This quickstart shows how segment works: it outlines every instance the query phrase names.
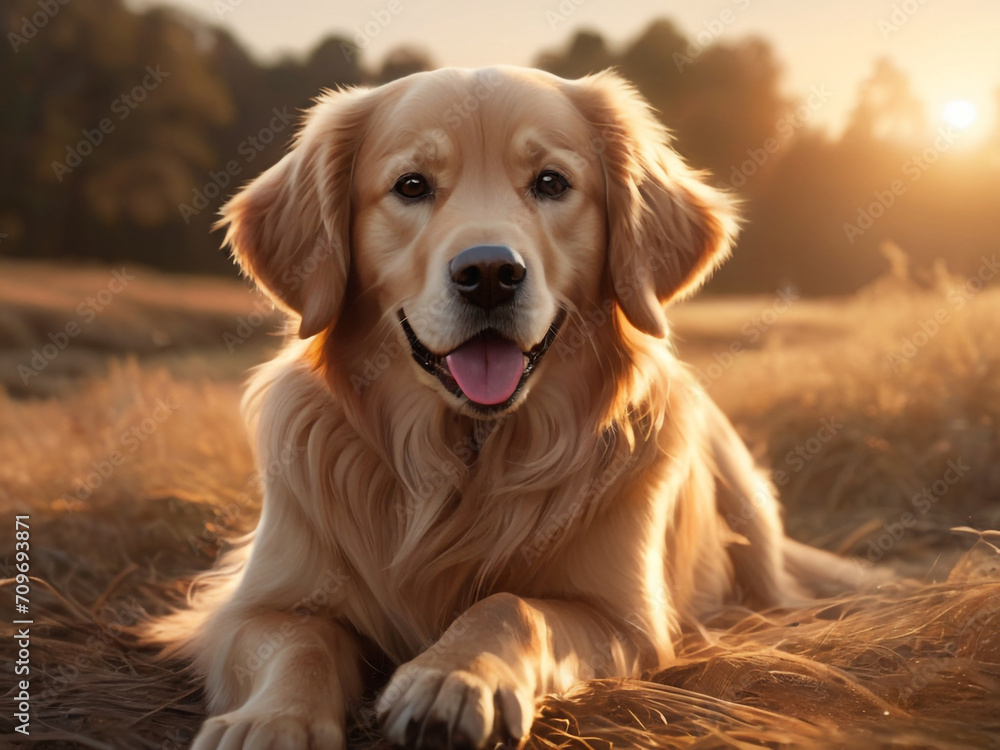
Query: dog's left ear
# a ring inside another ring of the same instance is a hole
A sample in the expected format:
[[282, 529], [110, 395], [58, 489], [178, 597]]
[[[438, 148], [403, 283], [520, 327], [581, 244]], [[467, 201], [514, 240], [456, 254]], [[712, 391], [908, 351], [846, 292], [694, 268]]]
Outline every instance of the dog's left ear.
[[740, 225], [733, 199], [704, 183], [702, 174], [690, 169], [671, 148], [669, 134], [634, 87], [615, 73], [608, 71], [569, 83], [566, 91], [594, 129], [593, 154], [602, 160], [607, 190], [608, 272], [618, 302], [629, 321], [640, 330], [660, 338], [667, 334], [667, 322], [662, 307], [668, 302], [692, 294], [727, 257]]
[[218, 226], [227, 227], [226, 241], [242, 269], [281, 307], [300, 317], [299, 337], [308, 338], [335, 324], [344, 299], [350, 263], [350, 189], [354, 158], [374, 106], [375, 94], [362, 88], [325, 93], [310, 110], [289, 154], [254, 180], [225, 205]]

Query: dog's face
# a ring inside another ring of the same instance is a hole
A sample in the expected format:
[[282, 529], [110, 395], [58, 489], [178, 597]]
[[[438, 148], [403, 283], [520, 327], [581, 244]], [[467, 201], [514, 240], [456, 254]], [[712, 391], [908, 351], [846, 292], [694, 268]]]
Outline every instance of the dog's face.
[[352, 294], [376, 300], [371, 332], [388, 318], [411, 353], [412, 374], [457, 409], [478, 416], [507, 412], [525, 401], [534, 377], [545, 377], [545, 354], [564, 327], [578, 325], [586, 311], [612, 303], [631, 325], [654, 336], [666, 335], [662, 304], [693, 287], [725, 256], [736, 223], [727, 201], [699, 181], [665, 144], [665, 134], [642, 102], [624, 82], [610, 74], [571, 82], [529, 69], [495, 68], [474, 71], [450, 69], [415, 75], [369, 92], [361, 90], [327, 95], [313, 109], [293, 151], [240, 194], [224, 209], [231, 241], [242, 264], [280, 304], [301, 316], [300, 336], [311, 336], [335, 325]]
[[480, 72], [417, 76], [404, 94], [383, 109], [377, 125], [359, 150], [355, 171], [354, 263], [362, 288], [378, 290], [384, 309], [395, 309], [416, 361], [455, 404], [483, 411], [504, 410], [520, 399], [563, 323], [568, 309], [577, 307], [584, 298], [597, 299], [605, 241], [603, 181], [599, 159], [587, 158], [591, 135], [585, 120], [553, 82], [537, 76], [503, 75], [496, 69]]

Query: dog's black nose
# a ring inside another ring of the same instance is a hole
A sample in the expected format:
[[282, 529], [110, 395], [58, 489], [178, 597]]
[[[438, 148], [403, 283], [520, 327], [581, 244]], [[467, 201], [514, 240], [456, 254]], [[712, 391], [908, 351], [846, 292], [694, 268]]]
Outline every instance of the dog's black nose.
[[479, 245], [465, 249], [450, 262], [449, 269], [452, 280], [459, 292], [469, 301], [485, 310], [489, 310], [511, 299], [526, 275], [526, 268], [520, 255], [507, 246], [497, 245]]

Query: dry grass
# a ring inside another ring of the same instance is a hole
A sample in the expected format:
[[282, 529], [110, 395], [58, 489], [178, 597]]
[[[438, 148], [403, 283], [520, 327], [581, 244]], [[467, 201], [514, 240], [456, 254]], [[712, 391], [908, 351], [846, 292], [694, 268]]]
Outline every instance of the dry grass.
[[[775, 300], [699, 301], [675, 311], [680, 352], [711, 378], [710, 389], [764, 460], [785, 477], [782, 491], [794, 535], [865, 560], [873, 551], [917, 579], [791, 612], [722, 611], [705, 634], [691, 634], [681, 645], [679, 662], [647, 681], [593, 682], [570, 695], [548, 701], [537, 720], [529, 747], [973, 747], [1000, 746], [1000, 580], [996, 537], [949, 531], [953, 527], [1000, 528], [1000, 290], [987, 288], [956, 310], [947, 293], [958, 280], [941, 275], [935, 289], [916, 289], [892, 279], [850, 300], [797, 303], [754, 324]], [[203, 282], [142, 274], [50, 366], [69, 356], [79, 357], [84, 378], [67, 366], [57, 378], [20, 383], [15, 364], [74, 316], [78, 301], [107, 284], [109, 271], [95, 268], [90, 275], [19, 266], [17, 279], [0, 268], [0, 369], [9, 395], [0, 395], [0, 507], [6, 520], [18, 512], [31, 514], [33, 740], [47, 747], [185, 748], [202, 717], [199, 690], [176, 665], [159, 665], [128, 631], [142, 613], [158, 613], [183, 596], [184, 582], [213, 561], [220, 540], [252, 527], [259, 501], [248, 448], [236, 412], [239, 370], [268, 351], [273, 320], [260, 326], [234, 356], [221, 341], [257, 301], [238, 284]], [[942, 308], [950, 318], [902, 365], [888, 356]], [[380, 745], [364, 710], [353, 732], [357, 747]], [[932, 488], [946, 476], [949, 461], [969, 467], [937, 497]], [[8, 576], [13, 558], [12, 533], [3, 533], [0, 558]], [[914, 499], [926, 486], [935, 498], [924, 513]], [[129, 351], [138, 358], [109, 364], [109, 354]], [[169, 337], [162, 347], [150, 338], [158, 326]], [[11, 714], [4, 712], [0, 732], [9, 737]], [[733, 341], [745, 345], [727, 361]], [[93, 491], [79, 489], [90, 474]], [[116, 450], [123, 460], [108, 469]]]
[[237, 379], [279, 344], [271, 335], [281, 325], [266, 299], [242, 283], [196, 276], [173, 276], [126, 263], [112, 267], [68, 264], [58, 267], [41, 263], [7, 261], [0, 262], [0, 382], [10, 394], [21, 397], [63, 395], [78, 389], [80, 379], [106, 370], [109, 357], [131, 352], [150, 365], [161, 365], [181, 378]]

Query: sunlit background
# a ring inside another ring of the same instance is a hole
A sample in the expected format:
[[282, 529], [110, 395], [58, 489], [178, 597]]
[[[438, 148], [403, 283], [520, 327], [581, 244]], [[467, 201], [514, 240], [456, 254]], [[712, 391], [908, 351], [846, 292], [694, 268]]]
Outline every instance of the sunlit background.
[[[942, 258], [951, 272], [971, 272], [997, 245], [1000, 209], [1000, 5], [986, 0], [806, 3], [789, 0], [721, 0], [715, 3], [589, 0], [517, 0], [507, 3], [389, 0], [331, 4], [322, 0], [171, 0], [91, 0], [43, 7], [37, 0], [12, 0], [2, 13], [8, 42], [0, 60], [0, 171], [0, 253], [15, 257], [126, 259], [173, 271], [233, 272], [210, 225], [226, 195], [278, 159], [294, 130], [294, 122], [274, 119], [274, 111], [296, 114], [325, 86], [372, 85], [437, 65], [532, 64], [571, 78], [613, 65], [635, 82], [676, 134], [676, 148], [715, 182], [743, 197], [747, 222], [735, 259], [712, 281], [709, 292], [765, 292], [788, 285], [806, 294], [851, 293], [889, 270], [886, 242], [903, 251], [918, 274]], [[239, 173], [229, 178], [219, 171], [235, 158]]]
[[[833, 3], [804, 3], [793, 0], [719, 0], [713, 3], [634, 0], [624, 4], [603, 0], [515, 0], [511, 2], [458, 4], [450, 0], [399, 0], [399, 23], [378, 24], [379, 12], [390, 8], [387, 0], [344, 3], [334, 11], [325, 0], [293, 0], [277, 4], [256, 0], [173, 0], [175, 4], [207, 23], [219, 24], [239, 37], [260, 60], [273, 62], [311, 49], [334, 32], [362, 42], [368, 60], [378, 60], [400, 46], [414, 46], [430, 51], [436, 64], [475, 67], [499, 63], [532, 65], [541, 50], [562, 46], [570, 35], [581, 29], [598, 30], [611, 48], [622, 48], [641, 34], [653, 18], [670, 18], [685, 35], [729, 43], [753, 35], [769, 40], [783, 67], [782, 91], [799, 94], [815, 84], [826, 83], [831, 90], [830, 104], [816, 116], [816, 122], [836, 132], [846, 124], [860, 84], [871, 72], [872, 60], [887, 55], [912, 80], [914, 92], [924, 101], [932, 121], [942, 122], [946, 105], [954, 99], [967, 99], [989, 116], [977, 131], [981, 137], [994, 122], [998, 76], [989, 73], [1000, 71], [1000, 46], [994, 42], [1000, 29], [1000, 6], [987, 0], [880, 2], [843, 0]], [[154, 5], [148, 0], [131, 0], [130, 6], [139, 9]]]
[[[746, 222], [733, 258], [702, 294], [668, 311], [677, 354], [734, 425], [779, 489], [790, 535], [855, 559], [863, 567], [889, 564], [935, 586], [915, 592], [902, 584], [816, 608], [742, 619], [710, 645], [685, 637], [675, 666], [657, 676], [664, 690], [621, 689], [607, 681], [546, 709], [528, 748], [717, 746], [996, 747], [1000, 714], [997, 538], [960, 529], [1000, 529], [1000, 3], [995, 0], [720, 0], [661, 3], [641, 0], [0, 0], [0, 511], [31, 517], [32, 697], [32, 740], [47, 747], [188, 748], [204, 716], [204, 693], [191, 677], [152, 661], [134, 641], [126, 612], [162, 613], [181, 602], [192, 572], [210, 567], [225, 543], [255, 526], [262, 484], [238, 409], [248, 369], [276, 356], [284, 317], [235, 270], [212, 225], [225, 198], [280, 158], [304, 109], [323, 87], [376, 84], [440, 65], [531, 64], [571, 78], [614, 65], [641, 90], [675, 134], [675, 147], [709, 179], [740, 197]], [[385, 341], [364, 364], [363, 380], [412, 363], [384, 326]], [[0, 579], [14, 580], [14, 523], [0, 537]], [[350, 746], [381, 748], [367, 705]], [[18, 644], [9, 618], [2, 657], [13, 664]]]

